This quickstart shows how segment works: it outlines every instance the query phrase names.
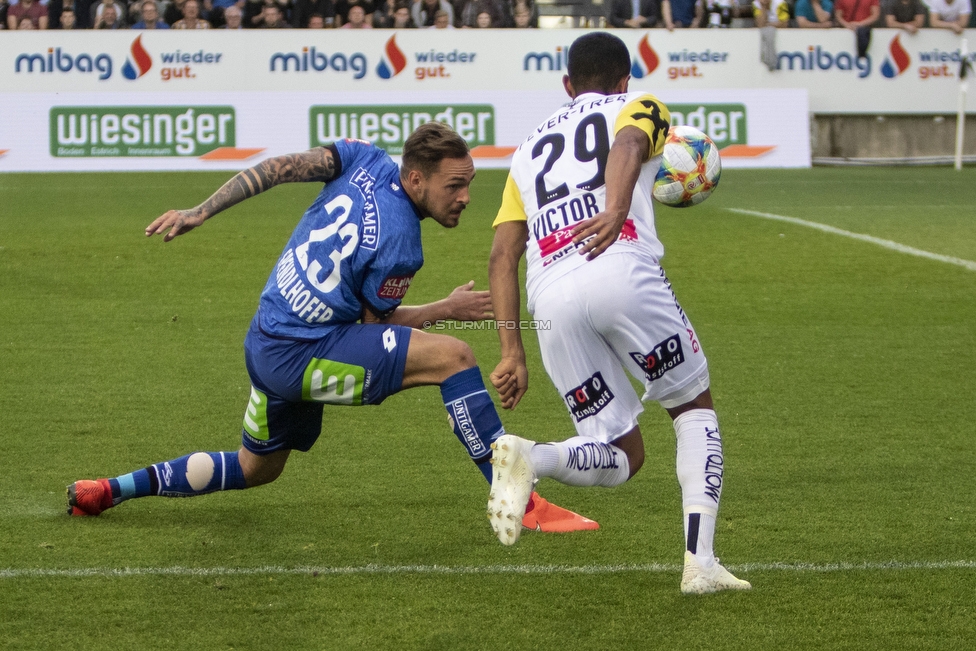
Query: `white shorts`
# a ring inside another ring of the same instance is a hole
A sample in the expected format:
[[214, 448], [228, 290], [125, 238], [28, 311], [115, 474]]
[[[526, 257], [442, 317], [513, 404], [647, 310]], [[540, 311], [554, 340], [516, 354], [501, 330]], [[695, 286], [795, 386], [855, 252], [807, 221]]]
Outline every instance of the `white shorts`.
[[[535, 298], [532, 306], [545, 368], [566, 403], [579, 434], [610, 442], [634, 428], [643, 409], [641, 400], [656, 400], [666, 408], [673, 408], [692, 400], [709, 387], [707, 362], [692, 325], [680, 307], [662, 268], [651, 260], [628, 254], [605, 254], [546, 285]], [[645, 393], [642, 399], [638, 398], [626, 371], [644, 383]]]

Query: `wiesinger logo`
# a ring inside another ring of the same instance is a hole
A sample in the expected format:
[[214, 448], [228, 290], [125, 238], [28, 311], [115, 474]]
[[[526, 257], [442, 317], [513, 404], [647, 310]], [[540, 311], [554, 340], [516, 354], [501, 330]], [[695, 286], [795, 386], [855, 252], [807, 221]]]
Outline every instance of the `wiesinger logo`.
[[672, 126], [678, 126], [685, 125], [693, 127], [707, 134], [720, 149], [730, 145], [743, 145], [748, 143], [746, 106], [742, 104], [669, 104]]
[[422, 124], [432, 121], [447, 123], [473, 147], [495, 144], [494, 123], [495, 119], [493, 106], [489, 105], [359, 105], [337, 106], [332, 105], [312, 106], [309, 113], [310, 127], [310, 147], [322, 146], [345, 138], [367, 140], [394, 156], [402, 154], [403, 145], [408, 136]]
[[229, 106], [144, 106], [100, 107], [55, 107], [50, 110], [50, 152], [53, 157], [183, 157], [200, 156], [219, 148], [236, 147], [236, 122], [234, 108]]
[[641, 79], [653, 73], [659, 64], [659, 58], [656, 52], [651, 46], [649, 42], [648, 35], [645, 35], [638, 44], [638, 57], [633, 60], [631, 71], [631, 75], [636, 79]]
[[406, 57], [396, 44], [394, 35], [389, 38], [384, 48], [384, 53], [376, 69], [377, 75], [382, 79], [389, 79], [399, 74], [405, 69], [407, 61]]
[[881, 66], [880, 70], [883, 76], [890, 79], [898, 76], [904, 72], [909, 67], [911, 60], [909, 55], [900, 42], [900, 35], [896, 35], [889, 44], [889, 56], [887, 56]]
[[152, 59], [141, 44], [141, 34], [132, 44], [130, 50], [131, 58], [128, 58], [122, 68], [122, 73], [125, 78], [129, 80], [135, 80], [146, 74], [152, 66]]

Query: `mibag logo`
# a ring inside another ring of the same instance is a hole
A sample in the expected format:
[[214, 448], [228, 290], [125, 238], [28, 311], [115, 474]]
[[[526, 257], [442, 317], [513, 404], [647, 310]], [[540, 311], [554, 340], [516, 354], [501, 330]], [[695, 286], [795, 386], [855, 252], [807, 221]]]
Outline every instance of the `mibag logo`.
[[557, 46], [554, 52], [550, 53], [546, 52], [528, 52], [523, 59], [523, 71], [562, 71], [566, 63], [565, 59], [568, 48], [561, 46]]
[[889, 44], [889, 54], [885, 59], [881, 66], [880, 70], [883, 76], [890, 79], [898, 76], [907, 70], [911, 62], [910, 57], [900, 42], [900, 35], [896, 35]]
[[362, 79], [368, 73], [366, 54], [359, 52], [348, 54], [340, 52], [330, 54], [319, 50], [314, 46], [302, 48], [301, 52], [293, 53], [285, 53], [279, 52], [272, 55], [269, 62], [269, 68], [271, 73], [279, 72], [279, 67], [281, 73], [297, 73], [326, 72], [331, 71], [341, 73], [352, 72], [353, 79]]
[[777, 70], [784, 70], [784, 61], [788, 70], [811, 71], [829, 71], [834, 69], [842, 71], [856, 71], [859, 78], [864, 78], [870, 75], [871, 69], [871, 59], [869, 55], [858, 59], [857, 54], [848, 52], [832, 53], [825, 50], [819, 45], [810, 45], [806, 52], [777, 52]]
[[394, 34], [387, 42], [384, 48], [384, 54], [381, 58], [376, 70], [377, 75], [382, 79], [389, 79], [399, 74], [405, 69], [407, 62], [406, 57], [396, 44]]
[[393, 155], [402, 155], [403, 145], [408, 136], [421, 125], [433, 121], [443, 122], [452, 128], [473, 147], [495, 144], [494, 126], [495, 122], [494, 107], [490, 105], [404, 105], [393, 105], [354, 105], [336, 106], [332, 105], [312, 106], [309, 113], [310, 129], [310, 147], [317, 147], [348, 138], [368, 141]]
[[653, 73], [657, 68], [659, 64], [659, 58], [656, 52], [651, 46], [647, 35], [645, 35], [638, 44], [638, 57], [633, 60], [631, 71], [631, 75], [636, 79], [641, 79]]
[[50, 152], [53, 157], [176, 157], [199, 156], [222, 147], [234, 147], [236, 140], [235, 110], [229, 106], [157, 107], [130, 107], [55, 107], [50, 110]]
[[131, 80], [135, 80], [146, 74], [152, 66], [152, 59], [141, 44], [141, 34], [132, 44], [130, 50], [131, 58], [127, 59], [122, 69], [122, 73], [125, 78]]
[[20, 54], [15, 61], [15, 73], [32, 73], [51, 74], [56, 72], [67, 73], [75, 72], [85, 74], [98, 74], [99, 81], [105, 81], [111, 77], [113, 69], [113, 61], [111, 56], [105, 52], [95, 55], [84, 53], [76, 55], [63, 50], [59, 47], [52, 47], [47, 50], [46, 54]]

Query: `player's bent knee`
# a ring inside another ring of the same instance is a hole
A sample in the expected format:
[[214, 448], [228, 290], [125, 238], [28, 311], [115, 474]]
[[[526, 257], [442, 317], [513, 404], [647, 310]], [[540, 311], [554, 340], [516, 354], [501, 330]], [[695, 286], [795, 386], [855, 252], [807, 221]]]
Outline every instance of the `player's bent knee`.
[[636, 427], [622, 436], [612, 441], [612, 445], [620, 449], [626, 454], [629, 466], [629, 478], [634, 476], [639, 471], [643, 464], [645, 459], [645, 451], [642, 436], [639, 427]]
[[291, 450], [281, 450], [265, 455], [257, 455], [244, 448], [239, 451], [239, 461], [248, 488], [254, 487], [270, 483], [277, 479], [281, 475]]

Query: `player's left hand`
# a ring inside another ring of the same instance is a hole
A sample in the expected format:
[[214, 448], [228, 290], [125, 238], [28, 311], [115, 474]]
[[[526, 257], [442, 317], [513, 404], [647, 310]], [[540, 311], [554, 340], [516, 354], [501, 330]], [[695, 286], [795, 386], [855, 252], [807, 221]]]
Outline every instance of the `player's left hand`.
[[592, 260], [601, 254], [614, 243], [619, 236], [628, 213], [616, 214], [604, 211], [587, 220], [583, 221], [572, 230], [574, 244], [578, 244], [590, 238], [578, 252], [582, 255], [587, 255], [587, 260]]
[[475, 282], [473, 280], [454, 289], [445, 300], [449, 306], [450, 318], [459, 321], [478, 321], [493, 318], [491, 298], [489, 291], [473, 291]]
[[498, 393], [502, 407], [507, 410], [513, 410], [517, 405], [527, 390], [528, 378], [528, 372], [524, 361], [508, 357], [501, 360], [489, 377], [492, 384]]
[[168, 231], [163, 238], [164, 242], [169, 242], [177, 236], [184, 234], [202, 224], [206, 219], [202, 212], [196, 209], [190, 210], [171, 210], [156, 219], [146, 228], [145, 232], [148, 237]]

